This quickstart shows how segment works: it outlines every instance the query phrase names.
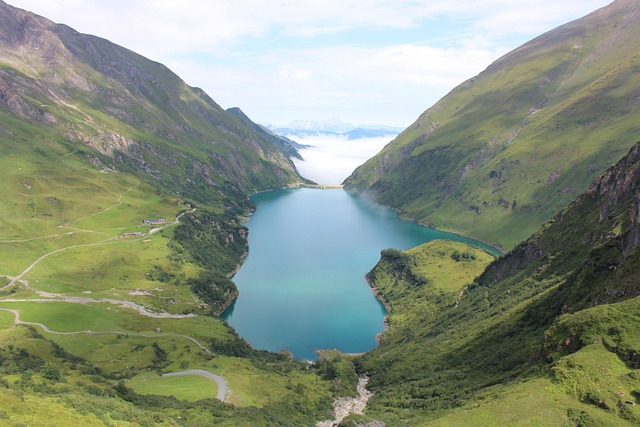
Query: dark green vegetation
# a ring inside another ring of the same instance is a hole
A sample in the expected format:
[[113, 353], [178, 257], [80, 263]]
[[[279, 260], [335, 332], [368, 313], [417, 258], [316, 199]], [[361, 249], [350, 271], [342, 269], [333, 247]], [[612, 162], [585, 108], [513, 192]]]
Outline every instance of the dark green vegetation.
[[[639, 142], [624, 159], [591, 185], [586, 192], [543, 226], [537, 233], [505, 255], [489, 263], [478, 250], [442, 243], [405, 252], [385, 251], [380, 262], [369, 275], [369, 279], [391, 306], [390, 329], [383, 337], [380, 347], [362, 358], [358, 364], [360, 370], [371, 375], [370, 386], [376, 395], [370, 402], [369, 417], [383, 419], [391, 425], [409, 424], [464, 425], [637, 425], [640, 421], [640, 358], [640, 207], [637, 190], [640, 185], [640, 146]], [[466, 279], [454, 280], [429, 278], [425, 272], [447, 270], [459, 273], [461, 267], [470, 269]], [[473, 281], [473, 276], [485, 265], [486, 269]]]
[[611, 5], [577, 21], [564, 25], [537, 38], [499, 59], [482, 73], [460, 85], [429, 109], [380, 153], [356, 170], [345, 182], [346, 188], [367, 194], [383, 204], [399, 209], [407, 216], [429, 225], [471, 236], [509, 249], [530, 235], [554, 214], [585, 190], [591, 181], [620, 159], [637, 139], [640, 120], [640, 17], [635, 0], [617, 0]]

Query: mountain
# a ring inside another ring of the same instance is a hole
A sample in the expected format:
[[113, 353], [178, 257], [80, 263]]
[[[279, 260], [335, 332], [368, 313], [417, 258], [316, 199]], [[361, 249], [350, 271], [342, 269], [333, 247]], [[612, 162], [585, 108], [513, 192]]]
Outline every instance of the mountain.
[[384, 250], [380, 261], [367, 277], [390, 308], [389, 330], [383, 335], [380, 347], [363, 357], [358, 369], [371, 375], [370, 385], [375, 395], [368, 410], [368, 419], [381, 419], [392, 425], [636, 425], [640, 422], [639, 398], [640, 310], [640, 142], [616, 165], [609, 169], [572, 203], [542, 226], [536, 233], [507, 254], [488, 264], [480, 250], [447, 242], [435, 242], [405, 252]]
[[[190, 87], [165, 67], [102, 39], [86, 35], [0, 2], [0, 402], [2, 423], [10, 425], [222, 425], [312, 425], [328, 416], [335, 397], [355, 394], [359, 374], [368, 374], [373, 395], [364, 416], [351, 415], [343, 424], [386, 425], [640, 425], [640, 287], [640, 201], [640, 146], [636, 144], [626, 156], [528, 238], [497, 260], [481, 250], [458, 243], [435, 242], [405, 252], [387, 248], [367, 278], [389, 308], [389, 330], [382, 335], [379, 348], [363, 356], [347, 356], [330, 352], [314, 364], [292, 361], [289, 354], [255, 351], [217, 316], [238, 294], [230, 278], [248, 250], [248, 232], [241, 219], [253, 208], [247, 194], [299, 181], [280, 139], [267, 136], [239, 110], [224, 111], [200, 89]], [[618, 137], [638, 137], [631, 129], [636, 107], [631, 98], [636, 69], [619, 57], [635, 16], [628, 3], [619, 2], [590, 17], [603, 38], [580, 33], [581, 24], [573, 23], [565, 31], [578, 31], [585, 43], [608, 40], [555, 89], [566, 97], [566, 112], [552, 95], [547, 106], [555, 106], [556, 134], [539, 126], [540, 137], [572, 135], [585, 124], [569, 120], [569, 112], [592, 111], [593, 126], [582, 132], [595, 156], [618, 156], [598, 149], [603, 140], [619, 151]], [[212, 398], [225, 387], [191, 375], [177, 378], [158, 375], [169, 372], [195, 373], [213, 371], [229, 387], [221, 400]], [[485, 106], [473, 104], [477, 114], [488, 108], [496, 115], [492, 127], [510, 117], [483, 92]], [[554, 53], [571, 62], [550, 43], [538, 66], [553, 69]], [[516, 115], [520, 92], [496, 93], [498, 101], [511, 100]], [[581, 83], [601, 69], [611, 70], [593, 81], [589, 93]], [[513, 59], [522, 83], [530, 70]], [[526, 122], [541, 120], [551, 113], [543, 107]], [[531, 129], [524, 127], [505, 151]], [[494, 180], [511, 175], [495, 168]], [[479, 81], [498, 81], [487, 72]], [[607, 27], [602, 22], [605, 11], [612, 20]], [[573, 179], [568, 172], [552, 181]], [[607, 67], [597, 57], [610, 55]], [[599, 127], [616, 120], [620, 127]], [[452, 155], [463, 149], [452, 143]]]
[[640, 63], [640, 13], [635, 0], [617, 0], [610, 5], [538, 37], [502, 57], [477, 76], [461, 84], [424, 113], [377, 155], [355, 171], [344, 183], [347, 189], [367, 194], [377, 201], [400, 210], [403, 214], [424, 224], [469, 235], [509, 248], [532, 233], [555, 213], [584, 191], [591, 181], [624, 155], [636, 140], [640, 113], [640, 75], [637, 71]]
[[[298, 179], [294, 166], [282, 151], [282, 147], [242, 119], [225, 111], [200, 89], [191, 87], [166, 67], [101, 38], [81, 34], [66, 26], [58, 24], [0, 2], [0, 104], [3, 116], [19, 119], [37, 132], [53, 135], [72, 150], [90, 148], [91, 156], [106, 164], [128, 171], [165, 188], [201, 202], [234, 198], [238, 194], [282, 186]], [[4, 132], [15, 132], [3, 121]]]
[[285, 128], [297, 130], [301, 131], [329, 133], [341, 133], [353, 129], [355, 126], [335, 118], [322, 121], [323, 120], [295, 120], [288, 124]]
[[296, 158], [302, 160], [301, 156], [297, 149], [304, 147], [302, 145], [285, 137], [276, 134], [264, 126], [254, 123], [242, 110], [236, 107], [225, 110], [229, 113], [235, 116], [244, 122], [256, 131], [261, 136], [265, 139], [273, 142], [280, 147], [284, 154], [289, 158]]
[[398, 134], [403, 129], [384, 125], [359, 125], [357, 126], [334, 119], [327, 121], [315, 121], [301, 120], [295, 121], [284, 127], [278, 127], [272, 126], [268, 128], [277, 134], [293, 138], [303, 138], [323, 136], [336, 137], [341, 137], [350, 140], [365, 138], [387, 137]]

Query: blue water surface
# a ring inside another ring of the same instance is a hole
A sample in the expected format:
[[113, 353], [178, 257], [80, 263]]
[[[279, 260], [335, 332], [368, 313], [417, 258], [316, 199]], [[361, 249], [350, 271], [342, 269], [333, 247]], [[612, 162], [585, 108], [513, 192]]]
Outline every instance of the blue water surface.
[[249, 229], [249, 254], [240, 270], [233, 278], [240, 291], [239, 297], [223, 315], [230, 325], [255, 348], [276, 351], [287, 349], [297, 359], [316, 360], [316, 349], [338, 349], [347, 353], [358, 353], [368, 351], [376, 346], [376, 335], [384, 330], [385, 308], [374, 296], [365, 280], [365, 275], [379, 260], [381, 250], [388, 248], [407, 249], [435, 239], [446, 239], [470, 243], [495, 251], [482, 243], [464, 237], [427, 228], [408, 221], [400, 220], [396, 212], [376, 204], [363, 197], [338, 190], [297, 189], [265, 192], [253, 196], [257, 209], [246, 225]]

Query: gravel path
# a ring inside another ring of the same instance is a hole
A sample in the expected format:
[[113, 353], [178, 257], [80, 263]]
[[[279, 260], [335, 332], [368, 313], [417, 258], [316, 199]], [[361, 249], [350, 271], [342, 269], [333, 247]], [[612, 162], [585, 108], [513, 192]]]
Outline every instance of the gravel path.
[[216, 398], [217, 399], [223, 402], [225, 401], [227, 392], [227, 385], [225, 379], [222, 377], [205, 370], [188, 370], [184, 371], [176, 372], [162, 374], [163, 377], [179, 376], [190, 375], [196, 375], [208, 378], [213, 380], [217, 383], [218, 387]]

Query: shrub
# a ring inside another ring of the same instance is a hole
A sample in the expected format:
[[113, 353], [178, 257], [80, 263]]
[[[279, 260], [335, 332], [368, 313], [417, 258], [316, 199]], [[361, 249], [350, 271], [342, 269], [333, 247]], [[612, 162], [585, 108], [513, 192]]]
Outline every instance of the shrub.
[[41, 367], [40, 372], [43, 377], [49, 380], [54, 381], [59, 381], [61, 377], [61, 373], [59, 368], [57, 365], [50, 363], [45, 363], [45, 365]]

